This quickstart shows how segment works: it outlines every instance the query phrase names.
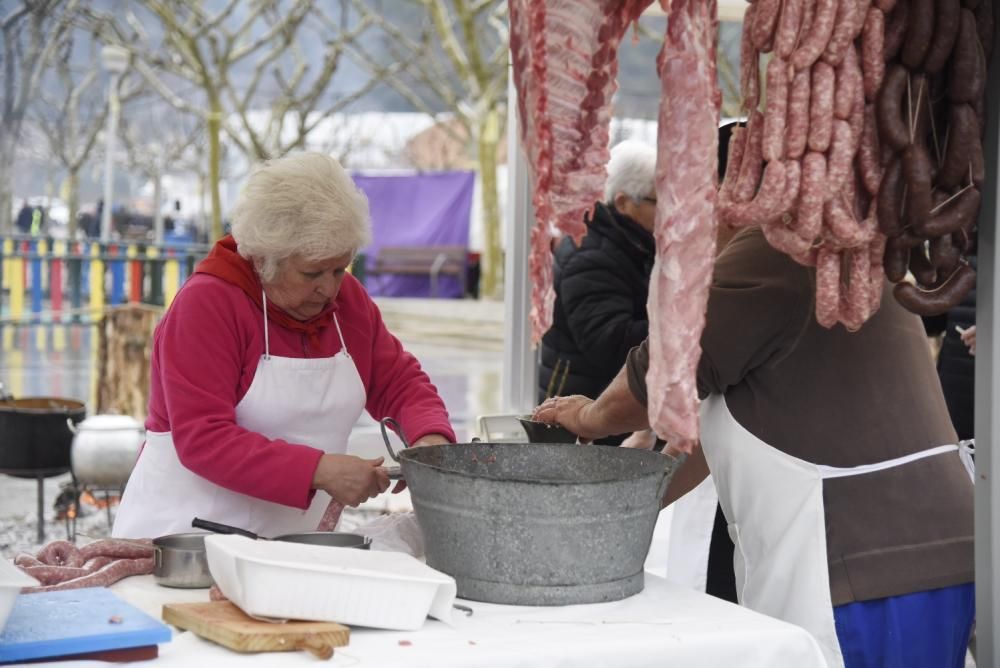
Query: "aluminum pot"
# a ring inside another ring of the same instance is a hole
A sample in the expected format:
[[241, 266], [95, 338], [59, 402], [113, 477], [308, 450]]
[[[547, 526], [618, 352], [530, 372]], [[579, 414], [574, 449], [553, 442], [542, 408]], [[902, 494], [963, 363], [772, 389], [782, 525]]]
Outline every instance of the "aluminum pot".
[[72, 469], [79, 483], [110, 489], [122, 487], [127, 481], [135, 464], [145, 436], [144, 426], [137, 420], [127, 415], [94, 415], [69, 428], [75, 433], [72, 442]]
[[208, 567], [204, 539], [205, 533], [184, 533], [163, 536], [153, 540], [154, 554], [154, 580], [161, 586], [177, 588], [208, 588], [214, 583]]
[[39, 475], [57, 475], [70, 471], [70, 454], [73, 435], [66, 425], [81, 422], [86, 415], [85, 405], [80, 401], [55, 397], [27, 397], [16, 399], [8, 397], [0, 401], [0, 471], [20, 477], [35, 477]]
[[425, 446], [394, 453], [385, 427], [389, 424], [406, 443], [400, 426], [389, 418], [382, 421], [383, 436], [391, 456], [401, 463], [418, 522], [423, 532], [428, 565], [455, 577], [460, 598], [506, 604], [533, 605], [562, 605], [619, 600], [643, 589], [643, 568], [664, 493], [681, 459], [650, 451], [601, 446], [553, 444], [485, 443]]

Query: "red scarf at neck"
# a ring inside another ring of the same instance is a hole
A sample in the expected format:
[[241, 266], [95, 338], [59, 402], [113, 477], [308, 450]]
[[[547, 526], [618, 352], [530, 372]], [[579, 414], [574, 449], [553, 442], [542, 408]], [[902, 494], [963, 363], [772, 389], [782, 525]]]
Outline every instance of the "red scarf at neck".
[[[227, 235], [216, 242], [209, 254], [195, 268], [194, 273], [202, 273], [214, 276], [239, 287], [250, 297], [259, 308], [263, 308], [263, 288], [252, 262], [239, 255], [236, 242], [231, 235]], [[297, 320], [269, 300], [267, 307], [267, 316], [270, 321], [290, 330], [306, 334], [312, 347], [318, 347], [318, 335], [332, 320], [331, 315], [335, 308], [335, 304], [331, 302], [321, 313], [306, 321]]]

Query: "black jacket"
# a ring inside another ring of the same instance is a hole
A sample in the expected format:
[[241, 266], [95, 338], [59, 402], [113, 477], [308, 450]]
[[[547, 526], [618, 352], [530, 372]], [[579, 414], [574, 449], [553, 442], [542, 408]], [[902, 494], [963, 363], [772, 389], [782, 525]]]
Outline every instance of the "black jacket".
[[[564, 238], [558, 245], [554, 254], [554, 288], [556, 293], [552, 326], [542, 339], [538, 389], [539, 401], [545, 398], [558, 360], [561, 364], [550, 393], [562, 395], [579, 394], [595, 398], [607, 387], [624, 364], [628, 351], [646, 338], [648, 331], [647, 300], [649, 280], [655, 256], [655, 238], [636, 222], [608, 205], [597, 203], [593, 218], [585, 221], [589, 231], [578, 248], [570, 238]], [[559, 387], [568, 363], [569, 369], [564, 386]]]

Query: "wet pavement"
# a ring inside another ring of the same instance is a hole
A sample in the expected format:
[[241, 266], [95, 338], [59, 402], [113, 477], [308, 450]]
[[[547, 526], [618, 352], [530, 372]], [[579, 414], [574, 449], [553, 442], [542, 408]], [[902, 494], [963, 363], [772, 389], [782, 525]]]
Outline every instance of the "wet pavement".
[[[469, 440], [475, 434], [478, 415], [497, 413], [500, 405], [502, 360], [502, 303], [491, 302], [379, 299], [387, 325], [419, 360], [445, 400], [460, 442]], [[95, 369], [98, 335], [96, 327], [78, 324], [0, 326], [0, 381], [14, 397], [51, 396], [84, 400], [91, 415], [96, 401]], [[10, 558], [20, 551], [37, 550], [37, 481], [0, 474], [0, 556]], [[45, 542], [66, 537], [70, 527], [66, 521], [58, 518], [53, 504], [70, 483], [69, 474], [44, 479]], [[385, 494], [344, 515], [341, 528], [349, 530], [382, 514], [411, 508], [407, 493], [397, 495]], [[384, 455], [386, 450], [376, 422], [365, 413], [356, 425], [349, 442], [349, 452], [370, 458]], [[76, 522], [76, 533], [90, 537], [107, 536], [110, 528], [106, 510], [86, 504]], [[12, 446], [0, 433], [0, 447]], [[94, 489], [99, 502], [105, 493]]]

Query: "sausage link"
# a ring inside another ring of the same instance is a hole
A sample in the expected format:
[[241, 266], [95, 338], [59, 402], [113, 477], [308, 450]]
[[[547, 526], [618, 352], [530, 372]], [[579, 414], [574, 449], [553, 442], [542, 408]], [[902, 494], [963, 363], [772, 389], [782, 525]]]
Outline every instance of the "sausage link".
[[835, 25], [828, 43], [821, 56], [824, 61], [835, 67], [839, 65], [844, 57], [845, 52], [856, 37], [860, 24], [857, 17], [858, 7], [857, 0], [840, 0], [835, 20]]
[[811, 243], [818, 237], [822, 229], [823, 211], [823, 206], [825, 199], [827, 162], [824, 154], [810, 151], [803, 159], [802, 166], [801, 190], [797, 219], [795, 227], [796, 231], [802, 238]]
[[936, 0], [935, 24], [933, 36], [923, 64], [923, 70], [929, 74], [935, 74], [943, 69], [954, 47], [959, 31], [961, 20], [961, 9], [960, 0]]
[[827, 329], [837, 323], [839, 312], [840, 288], [841, 257], [839, 253], [826, 249], [821, 249], [817, 257], [816, 274], [816, 317], [819, 324]]
[[900, 206], [903, 195], [903, 183], [900, 157], [896, 157], [884, 171], [877, 196], [877, 216], [880, 230], [889, 237], [897, 237], [902, 231], [901, 210]]
[[841, 291], [841, 319], [848, 331], [854, 332], [861, 328], [870, 315], [870, 281], [871, 263], [868, 245], [865, 245], [849, 251], [848, 262], [848, 287], [846, 293]]
[[54, 541], [43, 547], [36, 555], [37, 559], [44, 564], [54, 566], [62, 566], [79, 567], [83, 565], [86, 560], [75, 546], [67, 541]]
[[757, 190], [763, 170], [762, 150], [763, 130], [763, 118], [759, 111], [754, 111], [751, 115], [747, 125], [748, 141], [742, 157], [742, 163], [740, 167], [740, 175], [733, 194], [733, 201], [738, 202], [748, 202], [753, 198]]
[[858, 168], [865, 188], [870, 195], [874, 196], [878, 194], [883, 171], [878, 156], [880, 151], [878, 134], [875, 119], [874, 104], [866, 104], [864, 110], [864, 120], [861, 139], [858, 151]]
[[756, 0], [756, 9], [751, 28], [751, 36], [755, 50], [761, 52], [769, 52], [773, 45], [776, 24], [781, 6], [781, 0]]
[[807, 257], [810, 251], [811, 244], [802, 238], [794, 231], [786, 226], [780, 221], [769, 221], [762, 224], [761, 229], [768, 243], [774, 248], [796, 259]]
[[924, 291], [909, 283], [904, 282], [897, 284], [894, 290], [894, 295], [897, 301], [906, 309], [920, 316], [929, 316], [941, 314], [953, 308], [975, 287], [976, 273], [968, 264], [962, 264], [940, 287], [932, 291]]
[[908, 13], [906, 35], [900, 56], [901, 63], [912, 71], [919, 69], [925, 59], [934, 30], [935, 19], [934, 10], [934, 0], [910, 0], [911, 6]]
[[891, 283], [897, 283], [906, 277], [910, 248], [903, 243], [899, 238], [890, 238], [887, 242], [884, 257], [884, 270], [885, 276]]
[[741, 126], [735, 126], [730, 135], [727, 153], [727, 161], [725, 174], [718, 195], [719, 204], [729, 203], [732, 199], [739, 177], [744, 151], [746, 146], [747, 134], [745, 128]]
[[883, 10], [886, 15], [886, 21], [883, 56], [886, 63], [895, 61], [905, 38], [910, 8], [908, 1], [898, 2], [893, 11]]
[[972, 107], [967, 104], [953, 104], [949, 110], [948, 136], [943, 159], [936, 175], [935, 183], [937, 187], [949, 190], [969, 180], [971, 156], [975, 145], [979, 145], [981, 154], [978, 120]]
[[903, 105], [902, 101], [907, 92], [908, 71], [899, 64], [893, 64], [887, 71], [882, 88], [876, 99], [876, 114], [880, 136], [894, 151], [902, 151], [910, 142], [910, 137], [908, 125], [903, 115]]
[[907, 147], [902, 154], [902, 172], [906, 187], [907, 221], [917, 230], [921, 229], [929, 217], [932, 206], [931, 189], [932, 162], [925, 148], [919, 143], [914, 143]]
[[812, 66], [817, 60], [826, 48], [832, 35], [839, 4], [838, 0], [815, 0], [815, 12], [807, 35], [803, 38], [791, 57], [791, 62], [797, 71]]
[[787, 130], [785, 154], [788, 159], [800, 159], [805, 153], [809, 131], [809, 107], [811, 92], [811, 69], [803, 69], [795, 73], [790, 89], [786, 122]]
[[782, 5], [774, 46], [776, 56], [786, 60], [790, 57], [793, 52], [802, 25], [803, 15], [803, 0], [785, 0]]
[[771, 59], [767, 67], [767, 104], [764, 119], [762, 145], [762, 151], [763, 159], [767, 161], [779, 161], [784, 159], [785, 132], [788, 102], [789, 83], [788, 79], [789, 67], [788, 62], [776, 57]]
[[38, 580], [41, 586], [53, 585], [68, 581], [89, 574], [87, 569], [80, 567], [45, 565], [39, 566], [30, 566], [22, 568], [24, 572]]
[[867, 241], [864, 237], [860, 223], [854, 218], [853, 214], [844, 203], [842, 197], [836, 197], [824, 203], [824, 221], [826, 229], [838, 249], [851, 249]]
[[844, 186], [848, 176], [852, 171], [854, 143], [852, 130], [847, 121], [836, 119], [833, 122], [833, 132], [827, 162], [827, 191], [825, 197], [826, 201], [833, 198]]
[[856, 96], [855, 91], [858, 85], [859, 79], [862, 75], [858, 62], [857, 50], [852, 45], [846, 49], [839, 66], [835, 70], [834, 118], [847, 120], [850, 116], [856, 102]]
[[974, 187], [969, 187], [944, 205], [920, 225], [915, 227], [914, 231], [922, 236], [929, 238], [937, 237], [963, 231], [970, 234], [977, 223], [981, 202], [981, 195], [979, 190]]
[[938, 276], [950, 276], [958, 266], [962, 256], [961, 250], [953, 243], [952, 234], [946, 234], [931, 240], [929, 244], [929, 256], [931, 264], [935, 269]]
[[952, 53], [948, 84], [948, 97], [954, 103], [970, 103], [983, 93], [985, 78], [983, 56], [976, 27], [975, 16], [968, 10], [962, 8], [958, 38]]
[[53, 585], [30, 587], [22, 589], [22, 593], [32, 593], [50, 591], [59, 591], [71, 589], [100, 586], [108, 586], [126, 577], [152, 573], [155, 560], [151, 557], [134, 559], [122, 559], [113, 562], [96, 571], [80, 577]]
[[[127, 541], [114, 539], [103, 539], [87, 545], [79, 550], [85, 562], [101, 555], [118, 559], [132, 559], [153, 556], [153, 547], [150, 541], [131, 539]], [[148, 545], [139, 544], [147, 541]]]
[[732, 227], [739, 227], [757, 224], [781, 214], [779, 207], [782, 201], [782, 196], [786, 189], [786, 179], [785, 166], [782, 161], [774, 161], [767, 164], [759, 191], [750, 203], [734, 203], [719, 209], [719, 218], [721, 222]]
[[868, 12], [864, 24], [861, 43], [862, 49], [862, 61], [861, 66], [866, 100], [874, 100], [881, 85], [885, 74], [885, 62], [883, 58], [883, 54], [885, 35], [885, 14], [877, 7], [872, 7]]
[[757, 10], [757, 6], [755, 2], [747, 8], [744, 17], [744, 25], [742, 34], [740, 56], [741, 90], [743, 101], [743, 108], [751, 112], [757, 109], [759, 98], [759, 69], [758, 54], [753, 45], [751, 30]]
[[832, 134], [833, 108], [833, 101], [835, 89], [835, 74], [833, 68], [827, 63], [819, 61], [812, 68], [812, 89], [810, 98], [808, 146], [811, 151], [825, 152], [829, 147]]
[[45, 564], [39, 560], [33, 555], [25, 553], [19, 553], [13, 561], [14, 565], [22, 568], [32, 566], [43, 566]]

